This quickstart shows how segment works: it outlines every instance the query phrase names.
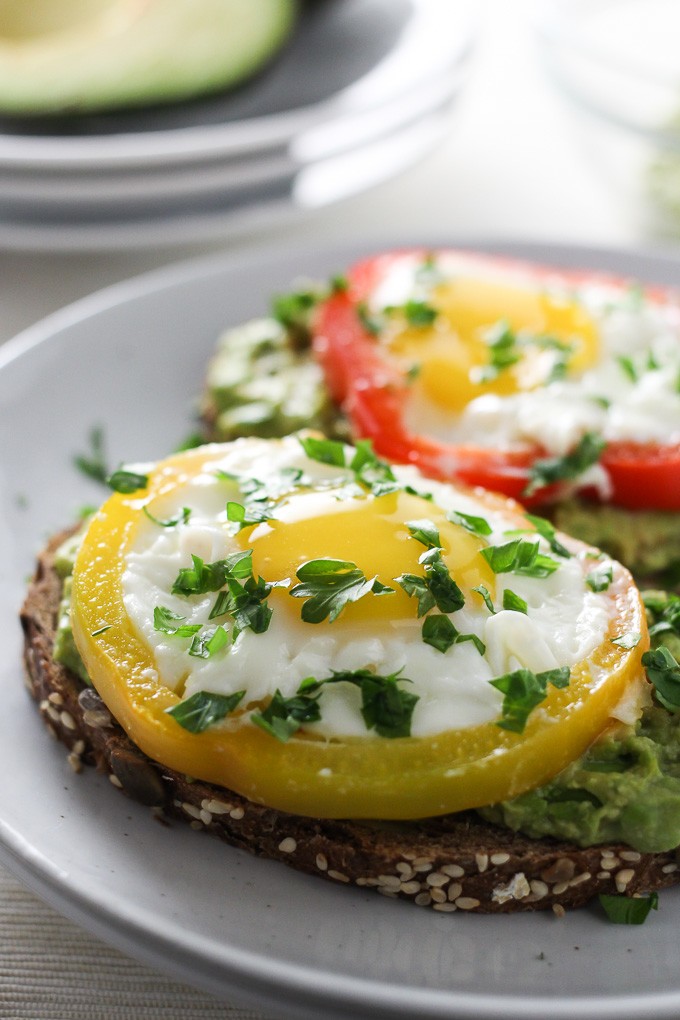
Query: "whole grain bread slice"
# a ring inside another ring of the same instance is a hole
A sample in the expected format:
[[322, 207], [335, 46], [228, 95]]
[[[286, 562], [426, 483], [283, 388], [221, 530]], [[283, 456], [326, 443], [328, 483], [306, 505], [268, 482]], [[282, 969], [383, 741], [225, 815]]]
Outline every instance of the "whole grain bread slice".
[[331, 820], [295, 816], [254, 803], [232, 791], [188, 778], [148, 758], [124, 733], [95, 691], [52, 657], [62, 582], [54, 567], [54, 553], [68, 533], [56, 536], [42, 552], [21, 613], [28, 686], [50, 731], [67, 746], [69, 759], [76, 772], [85, 763], [108, 775], [112, 784], [163, 817], [180, 819], [198, 830], [206, 830], [234, 846], [337, 883], [375, 889], [385, 896], [405, 899], [441, 912], [469, 911], [503, 913], [551, 908], [557, 913], [582, 905], [600, 893], [634, 896], [674, 884], [680, 879], [680, 852], [640, 853], [620, 843], [584, 848], [552, 839], [535, 840], [483, 822], [473, 811], [410, 822]]

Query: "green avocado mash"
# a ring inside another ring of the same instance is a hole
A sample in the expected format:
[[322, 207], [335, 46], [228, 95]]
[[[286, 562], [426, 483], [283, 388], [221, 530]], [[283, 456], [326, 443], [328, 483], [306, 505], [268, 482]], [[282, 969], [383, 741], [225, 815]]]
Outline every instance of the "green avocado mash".
[[549, 516], [558, 529], [606, 552], [615, 559], [625, 564], [638, 580], [648, 582], [652, 580], [674, 588], [680, 580], [680, 530], [677, 513], [651, 510], [632, 511], [607, 504], [597, 504], [573, 498], [553, 507]]
[[[620, 735], [603, 739], [546, 785], [506, 802], [479, 810], [479, 814], [488, 821], [537, 838], [552, 836], [583, 846], [619, 840], [642, 852], [664, 851], [680, 845], [680, 715], [655, 704], [645, 709], [637, 725]], [[63, 598], [59, 609], [54, 657], [88, 684], [89, 679], [73, 639], [70, 621], [71, 576], [82, 530], [63, 542], [55, 554], [55, 567], [64, 581]], [[653, 647], [663, 644], [676, 658], [680, 658], [680, 596], [657, 591], [643, 593]]]
[[514, 799], [478, 812], [487, 820], [501, 824], [534, 838], [552, 836], [583, 846], [607, 842], [622, 842], [641, 852], [665, 851], [680, 845], [680, 717], [656, 705], [645, 710], [635, 730], [622, 738], [602, 740], [592, 747], [584, 757], [571, 765], [549, 783]]
[[302, 428], [318, 429], [328, 435], [338, 436], [337, 413], [327, 394], [320, 367], [308, 356], [310, 336], [300, 325], [284, 324], [273, 317], [248, 322], [223, 334], [207, 370], [206, 389], [200, 412], [208, 427], [211, 440], [226, 441], [247, 435], [265, 438], [281, 437]]

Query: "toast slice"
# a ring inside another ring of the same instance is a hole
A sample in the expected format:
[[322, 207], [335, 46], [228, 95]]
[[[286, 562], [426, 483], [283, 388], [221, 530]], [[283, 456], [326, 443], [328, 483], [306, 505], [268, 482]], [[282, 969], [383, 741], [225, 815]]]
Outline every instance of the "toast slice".
[[28, 686], [49, 729], [67, 747], [70, 764], [78, 772], [83, 764], [96, 766], [118, 789], [164, 818], [175, 818], [214, 835], [236, 847], [338, 883], [374, 889], [386, 897], [405, 899], [441, 912], [466, 911], [500, 913], [552, 908], [555, 913], [581, 906], [600, 893], [635, 896], [672, 885], [678, 881], [680, 853], [640, 853], [620, 843], [584, 848], [552, 839], [534, 840], [482, 821], [473, 811], [404, 823], [317, 819], [284, 813], [250, 801], [232, 791], [182, 775], [148, 758], [125, 734], [92, 687], [52, 658], [63, 583], [54, 565], [54, 553], [68, 535], [67, 531], [53, 538], [41, 554], [21, 612]]

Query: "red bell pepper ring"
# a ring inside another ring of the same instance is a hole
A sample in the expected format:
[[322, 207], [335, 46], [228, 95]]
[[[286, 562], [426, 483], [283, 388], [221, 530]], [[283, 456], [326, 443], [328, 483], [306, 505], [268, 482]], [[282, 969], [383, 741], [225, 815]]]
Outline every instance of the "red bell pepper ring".
[[[405, 411], [410, 385], [405, 371], [366, 327], [359, 312], [395, 262], [406, 254], [426, 258], [430, 253], [425, 249], [392, 252], [356, 263], [347, 274], [348, 288], [334, 291], [318, 308], [314, 328], [314, 352], [323, 368], [331, 396], [348, 416], [355, 438], [370, 438], [377, 453], [394, 462], [413, 464], [430, 477], [453, 479], [495, 490], [533, 506], [552, 501], [559, 495], [559, 485], [542, 486], [526, 496], [534, 462], [550, 455], [538, 444], [513, 450], [496, 450], [488, 447], [447, 443], [407, 429]], [[610, 503], [629, 509], [680, 510], [680, 444], [608, 442], [599, 460], [610, 478]], [[491, 266], [538, 287], [557, 282], [572, 288], [587, 283], [600, 283], [623, 290], [629, 282], [607, 274], [557, 270], [507, 259], [464, 253], [451, 253], [464, 260], [466, 268], [473, 271], [476, 265], [487, 271]], [[647, 299], [668, 304], [672, 296], [660, 287], [649, 287], [644, 292]], [[597, 493], [588, 490], [587, 495], [597, 497]]]

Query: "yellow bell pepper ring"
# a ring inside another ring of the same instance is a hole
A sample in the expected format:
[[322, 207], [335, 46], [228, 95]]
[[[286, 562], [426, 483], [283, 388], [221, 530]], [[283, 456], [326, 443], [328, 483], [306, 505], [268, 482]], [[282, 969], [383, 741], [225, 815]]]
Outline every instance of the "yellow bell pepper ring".
[[[645, 617], [639, 594], [625, 569], [614, 564], [614, 582], [603, 596], [611, 602], [609, 634], [589, 658], [572, 666], [569, 685], [560, 689], [550, 686], [545, 700], [531, 713], [521, 734], [503, 729], [493, 722], [425, 737], [367, 738], [326, 739], [300, 731], [284, 744], [249, 721], [245, 697], [233, 715], [197, 734], [184, 729], [167, 711], [181, 700], [159, 677], [152, 654], [133, 627], [124, 607], [122, 581], [126, 558], [147, 508], [207, 466], [216, 465], [224, 456], [223, 446], [209, 446], [170, 457], [151, 468], [145, 489], [129, 494], [114, 493], [90, 522], [74, 569], [72, 617], [74, 637], [94, 686], [130, 739], [149, 757], [174, 770], [237, 792], [260, 804], [309, 817], [415, 819], [493, 804], [542, 784], [579, 756], [610, 726], [617, 704], [644, 676], [640, 658], [649, 645]], [[619, 634], [639, 632], [641, 640], [631, 649], [613, 641]], [[497, 509], [499, 497], [476, 493], [481, 502]], [[516, 516], [526, 527], [526, 519], [516, 507]]]

